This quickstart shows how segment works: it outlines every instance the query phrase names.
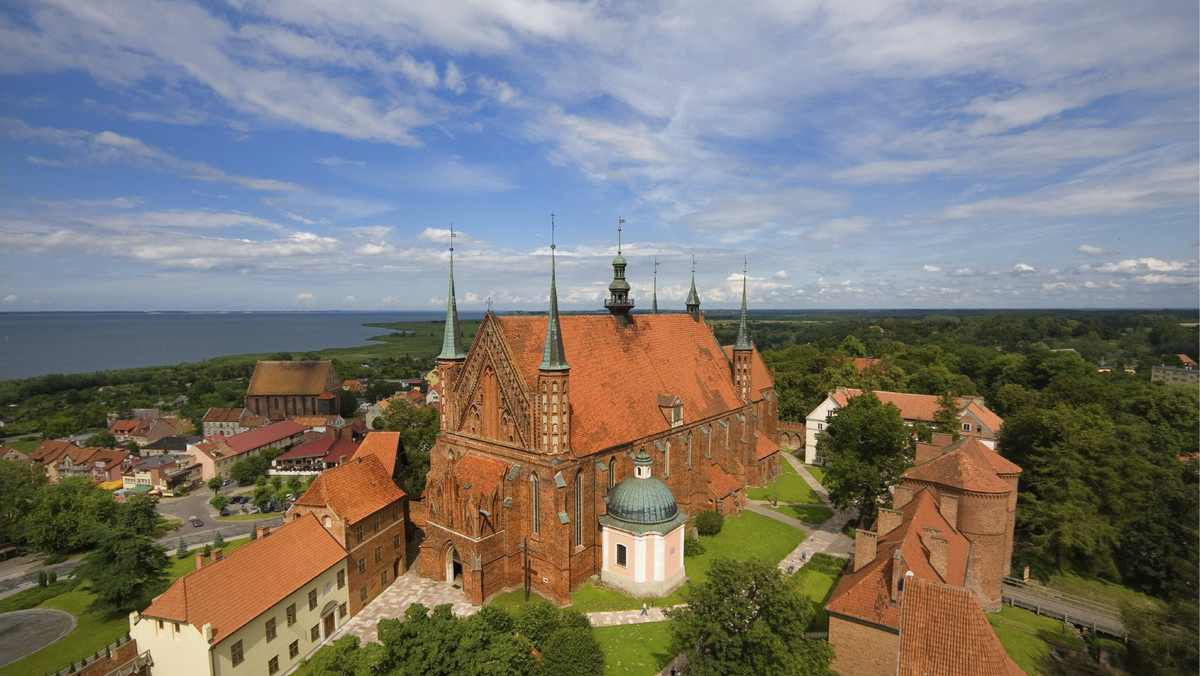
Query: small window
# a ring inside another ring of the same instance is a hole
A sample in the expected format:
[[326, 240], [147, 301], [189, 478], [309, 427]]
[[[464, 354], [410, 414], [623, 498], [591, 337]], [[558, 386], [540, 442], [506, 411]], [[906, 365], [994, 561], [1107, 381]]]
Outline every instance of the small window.
[[299, 644], [298, 640], [294, 640], [289, 646], [289, 658], [293, 659], [298, 656], [299, 652]]
[[277, 635], [276, 628], [276, 622], [275, 618], [270, 618], [265, 622], [266, 640], [269, 642], [275, 639]]
[[377, 563], [382, 560], [382, 547], [374, 547], [374, 561]]
[[381, 571], [380, 580], [381, 584], [386, 585], [387, 583], [387, 579], [388, 571], [385, 569]]
[[365, 572], [366, 568], [366, 561], [365, 557], [361, 557], [358, 561], [358, 572], [361, 573]]
[[368, 593], [367, 586], [363, 585], [360, 589], [360, 600], [364, 602], [367, 598]]
[[355, 537], [357, 542], [361, 543], [364, 538], [364, 529], [362, 524], [354, 526], [354, 531]]
[[268, 674], [276, 674], [279, 670], [279, 663], [278, 656], [273, 656], [268, 662]]
[[315, 642], [320, 640], [320, 625], [319, 624], [311, 626], [313, 627], [310, 630], [310, 640]]
[[318, 594], [316, 589], [313, 589], [308, 592], [308, 602], [309, 610], [315, 609], [317, 604], [317, 598]]
[[380, 531], [380, 518], [378, 515], [374, 515], [372, 523], [373, 531], [377, 533]]
[[348, 613], [348, 609], [347, 604], [344, 602], [338, 606], [338, 612], [339, 618], [345, 618]]
[[393, 548], [399, 550], [401, 546], [400, 537], [399, 533], [393, 536]]
[[290, 604], [286, 609], [286, 622], [289, 627], [296, 623], [296, 604]]
[[337, 575], [337, 588], [342, 589], [345, 585], [345, 570], [338, 570]]
[[399, 505], [394, 504], [391, 508], [391, 517], [393, 522], [398, 521], [399, 519]]
[[627, 566], [627, 547], [619, 543], [616, 547], [616, 564], [624, 567]]
[[970, 432], [971, 430], [971, 424], [969, 423], [962, 423], [962, 430], [965, 431]]
[[242, 640], [239, 640], [232, 644], [230, 650], [230, 654], [233, 666], [237, 666], [244, 661]]

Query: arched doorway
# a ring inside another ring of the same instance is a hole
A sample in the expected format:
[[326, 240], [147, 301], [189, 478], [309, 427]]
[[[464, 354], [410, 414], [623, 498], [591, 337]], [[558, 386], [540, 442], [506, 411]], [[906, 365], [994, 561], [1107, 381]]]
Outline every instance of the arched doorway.
[[337, 601], [329, 601], [323, 608], [320, 614], [322, 618], [322, 622], [324, 631], [324, 638], [328, 639], [335, 632], [336, 622], [336, 616], [335, 612], [338, 606]]
[[456, 588], [463, 588], [463, 566], [457, 549], [451, 546], [446, 553], [446, 581]]

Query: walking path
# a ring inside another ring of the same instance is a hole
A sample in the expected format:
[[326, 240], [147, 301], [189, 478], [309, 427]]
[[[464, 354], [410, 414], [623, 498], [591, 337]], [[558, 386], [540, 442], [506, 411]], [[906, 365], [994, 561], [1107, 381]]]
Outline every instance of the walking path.
[[[853, 515], [837, 512], [818, 527], [781, 513], [769, 507], [770, 501], [762, 500], [748, 500], [747, 509], [787, 524], [805, 532], [807, 537], [798, 547], [778, 563], [778, 567], [782, 570], [793, 572], [804, 566], [811, 558], [813, 554], [824, 553], [845, 558], [852, 554], [854, 545], [853, 540], [842, 533], [842, 529], [851, 521]], [[828, 492], [809, 472], [806, 466], [791, 454], [781, 452], [783, 456], [825, 504], [829, 504]]]
[[421, 578], [415, 565], [399, 577], [385, 590], [345, 624], [327, 642], [348, 634], [357, 635], [364, 643], [377, 641], [377, 624], [380, 619], [393, 618], [403, 618], [405, 612], [412, 603], [420, 603], [430, 609], [445, 603], [451, 604], [453, 613], [460, 618], [476, 613], [480, 607], [472, 604], [462, 591], [445, 583]]

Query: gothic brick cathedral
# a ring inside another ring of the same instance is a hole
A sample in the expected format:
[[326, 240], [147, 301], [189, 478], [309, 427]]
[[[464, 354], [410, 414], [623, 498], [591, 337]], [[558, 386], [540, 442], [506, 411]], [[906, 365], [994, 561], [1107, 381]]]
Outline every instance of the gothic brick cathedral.
[[617, 252], [606, 315], [559, 316], [553, 266], [548, 316], [485, 316], [469, 352], [463, 352], [459, 338], [451, 260], [446, 332], [437, 367], [442, 406], [441, 430], [432, 454], [426, 492], [428, 516], [421, 552], [421, 575], [460, 585], [475, 604], [524, 583], [527, 572], [532, 590], [558, 603], [568, 603], [570, 591], [600, 572], [603, 555], [598, 518], [606, 513], [607, 492], [633, 473], [632, 455], [643, 448], [653, 461], [652, 472], [667, 484], [688, 516], [710, 509], [734, 515], [744, 503], [744, 488], [773, 479], [779, 467], [777, 407], [773, 375], [747, 337], [745, 289], [737, 343], [723, 349], [703, 320], [693, 280], [685, 314], [653, 314], [630, 314], [633, 304], [624, 276], [626, 260]]

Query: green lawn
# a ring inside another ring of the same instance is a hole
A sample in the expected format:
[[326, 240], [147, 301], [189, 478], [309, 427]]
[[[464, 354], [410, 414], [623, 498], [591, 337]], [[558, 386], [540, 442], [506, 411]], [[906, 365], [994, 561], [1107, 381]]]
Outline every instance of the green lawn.
[[28, 454], [37, 448], [42, 442], [36, 439], [28, 440], [24, 439], [10, 442], [9, 441], [6, 445], [10, 446], [23, 453]]
[[1154, 598], [1127, 588], [1115, 583], [1100, 580], [1083, 578], [1070, 573], [1059, 573], [1051, 575], [1045, 585], [1057, 590], [1120, 608], [1123, 602], [1163, 604], [1160, 600]]
[[820, 525], [833, 516], [834, 512], [830, 509], [826, 507], [807, 505], [797, 505], [781, 504], [777, 507], [772, 507], [768, 505], [768, 508], [780, 513], [816, 526]]
[[811, 561], [798, 571], [790, 580], [791, 584], [798, 586], [800, 591], [811, 599], [814, 613], [807, 630], [815, 633], [828, 631], [828, 615], [824, 608], [841, 574], [844, 564], [842, 560], [829, 554], [814, 554]]
[[670, 649], [671, 640], [668, 621], [641, 624], [594, 628], [593, 633], [605, 653], [606, 674], [652, 675], [657, 673], [671, 661], [674, 656]]
[[[727, 519], [721, 532], [714, 536], [699, 536], [706, 550], [702, 555], [685, 558], [685, 567], [690, 580], [669, 597], [654, 600], [657, 606], [672, 606], [683, 602], [688, 585], [706, 580], [711, 561], [716, 558], [729, 558], [743, 560], [758, 557], [766, 561], [777, 562], [797, 547], [805, 537], [803, 532], [770, 518], [745, 510], [738, 517]], [[598, 588], [588, 582], [572, 596], [574, 607], [583, 612], [640, 609], [642, 602], [614, 591]]]
[[825, 467], [817, 466], [808, 466], [807, 469], [811, 476], [819, 483], [824, 486]]
[[53, 672], [68, 667], [71, 660], [78, 661], [86, 656], [90, 656], [129, 632], [128, 614], [123, 612], [111, 612], [92, 609], [96, 596], [86, 589], [77, 589], [44, 601], [38, 607], [63, 610], [76, 616], [77, 626], [62, 639], [4, 667], [4, 674], [41, 674]]
[[[796, 471], [789, 462], [783, 461], [783, 471], [778, 481], [778, 501], [783, 502], [821, 504], [824, 503]], [[773, 500], [775, 496], [775, 489], [774, 482], [769, 482], [767, 486], [746, 488], [747, 498], [759, 500]]]
[[1061, 621], [1026, 610], [1004, 605], [999, 613], [988, 613], [988, 619], [1009, 656], [1028, 674], [1052, 676], [1060, 673], [1050, 657], [1051, 645], [1040, 636], [1039, 632], [1061, 634], [1063, 625]]

